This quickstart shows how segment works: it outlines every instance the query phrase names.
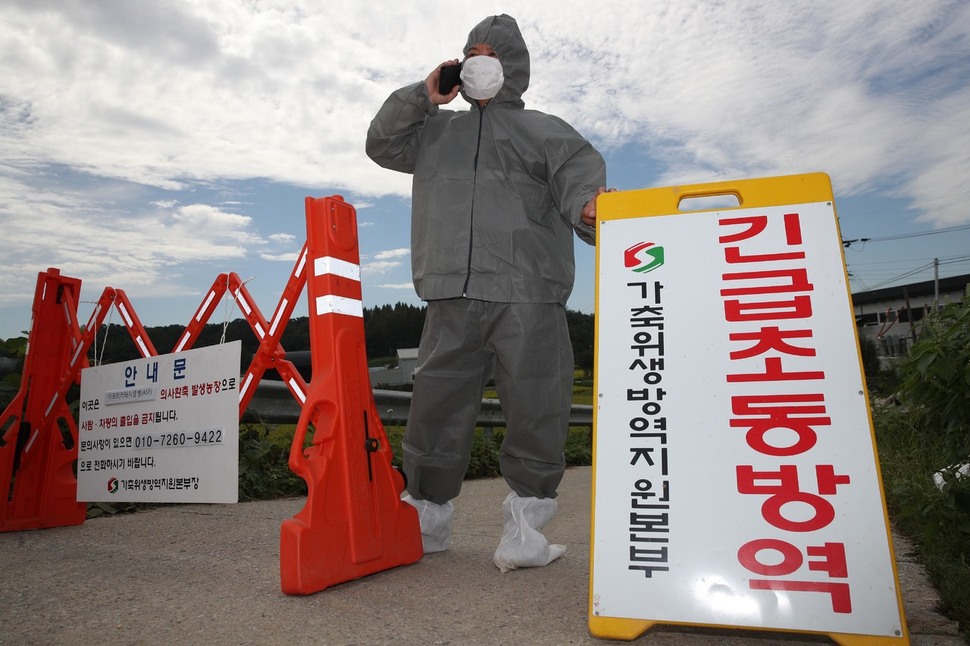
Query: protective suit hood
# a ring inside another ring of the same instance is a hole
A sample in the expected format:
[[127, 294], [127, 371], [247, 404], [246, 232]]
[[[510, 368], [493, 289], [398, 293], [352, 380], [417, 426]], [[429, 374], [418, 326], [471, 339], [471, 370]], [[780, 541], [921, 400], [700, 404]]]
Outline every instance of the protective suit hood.
[[[463, 51], [466, 57], [470, 48], [474, 45], [481, 43], [490, 45], [497, 53], [503, 68], [505, 80], [503, 86], [491, 101], [497, 103], [510, 103], [519, 107], [525, 107], [521, 97], [528, 87], [530, 76], [530, 58], [528, 49], [518, 27], [516, 20], [507, 14], [487, 17], [472, 29]], [[470, 103], [477, 106], [477, 101], [469, 97], [462, 90], [462, 96]]]

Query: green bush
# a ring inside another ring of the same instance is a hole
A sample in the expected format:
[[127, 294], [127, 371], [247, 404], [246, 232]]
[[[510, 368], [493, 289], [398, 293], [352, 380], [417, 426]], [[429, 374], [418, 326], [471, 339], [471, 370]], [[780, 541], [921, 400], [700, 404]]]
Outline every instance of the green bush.
[[920, 424], [940, 434], [951, 451], [950, 458], [952, 462], [963, 461], [970, 453], [970, 287], [963, 303], [951, 303], [924, 318], [924, 324], [917, 343], [911, 349], [908, 357], [901, 367], [901, 397], [918, 417]]
[[970, 479], [952, 480], [941, 491], [933, 481], [933, 475], [944, 465], [949, 464], [950, 448], [941, 434], [918, 425], [914, 416], [904, 406], [874, 406], [874, 422], [889, 516], [899, 531], [911, 538], [930, 577], [940, 593], [946, 613], [960, 622], [966, 638], [970, 639], [970, 535], [967, 531], [966, 508], [961, 509], [960, 497], [970, 495]]
[[591, 429], [584, 427], [571, 427], [564, 449], [564, 455], [567, 466], [588, 466], [592, 464], [592, 434]]
[[244, 424], [239, 427], [239, 501], [267, 499], [307, 494], [307, 488], [304, 480], [290, 471], [288, 465], [290, 445], [284, 434], [282, 440], [273, 437], [274, 429], [264, 424]]
[[877, 344], [871, 338], [862, 336], [860, 339], [860, 347], [863, 370], [866, 380], [870, 392], [876, 392], [876, 387], [879, 380], [880, 364]]
[[891, 396], [895, 396], [899, 389], [901, 384], [898, 369], [895, 364], [891, 364], [888, 368], [881, 368], [878, 372], [875, 387], [870, 391], [886, 397]]
[[12, 368], [0, 375], [0, 413], [2, 413], [13, 399], [19, 390], [24, 359], [26, 354], [27, 340], [26, 336], [0, 340], [0, 357], [9, 360], [14, 360]]
[[477, 429], [473, 441], [468, 470], [466, 472], [466, 479], [486, 478], [499, 476], [499, 449], [504, 438], [504, 430], [498, 429], [491, 432], [481, 429]]
[[[959, 477], [957, 470], [970, 459], [970, 295], [960, 304], [948, 304], [940, 311], [926, 317], [919, 338], [900, 368], [899, 406], [874, 406], [874, 420], [889, 514], [898, 528], [913, 539], [923, 564], [940, 593], [947, 613], [959, 621], [966, 637], [970, 638], [970, 477]], [[941, 484], [933, 480], [936, 473], [943, 475]]]
[[899, 387], [899, 378], [895, 366], [883, 367], [878, 356], [878, 347], [875, 341], [867, 337], [861, 337], [860, 342], [863, 369], [868, 389], [871, 394], [883, 397], [894, 395]]
[[906, 409], [890, 405], [874, 407], [874, 422], [886, 495], [892, 517], [898, 522], [914, 526], [921, 538], [952, 534], [954, 529], [962, 529], [970, 538], [970, 518], [949, 492], [960, 491], [970, 484], [970, 480], [950, 477], [941, 491], [932, 476], [951, 463], [949, 446], [941, 435], [918, 424]]

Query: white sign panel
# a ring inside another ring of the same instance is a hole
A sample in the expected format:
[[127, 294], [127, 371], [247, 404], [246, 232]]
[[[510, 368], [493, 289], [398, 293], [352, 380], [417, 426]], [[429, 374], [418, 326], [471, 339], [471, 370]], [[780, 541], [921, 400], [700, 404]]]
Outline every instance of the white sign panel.
[[238, 384], [241, 343], [237, 342], [85, 369], [82, 373], [79, 421], [78, 484], [78, 501], [127, 502], [233, 503], [238, 502]]
[[590, 615], [655, 621], [900, 637], [903, 631], [884, 512], [833, 204], [823, 203], [601, 221], [598, 243], [596, 480]]

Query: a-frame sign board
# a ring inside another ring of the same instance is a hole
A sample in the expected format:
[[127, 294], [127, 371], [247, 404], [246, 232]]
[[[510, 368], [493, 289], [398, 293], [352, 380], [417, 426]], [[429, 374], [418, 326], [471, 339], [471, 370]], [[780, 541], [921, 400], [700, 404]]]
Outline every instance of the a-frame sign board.
[[[825, 174], [804, 175], [604, 194], [598, 204], [593, 523], [591, 549], [589, 628], [598, 637], [633, 639], [659, 623], [825, 634], [840, 644], [908, 643], [865, 384], [830, 180]], [[734, 206], [717, 210], [688, 209], [711, 196], [733, 196]]]

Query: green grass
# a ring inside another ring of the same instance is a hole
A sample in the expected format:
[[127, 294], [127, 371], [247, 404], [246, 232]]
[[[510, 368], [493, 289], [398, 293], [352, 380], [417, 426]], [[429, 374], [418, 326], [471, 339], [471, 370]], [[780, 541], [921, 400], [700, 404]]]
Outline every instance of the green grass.
[[959, 494], [970, 495], [970, 482], [953, 482], [943, 492], [933, 483], [932, 474], [949, 464], [951, 454], [946, 440], [939, 432], [919, 427], [905, 409], [893, 406], [883, 407], [875, 406], [874, 423], [889, 515], [898, 531], [911, 539], [930, 578], [940, 594], [944, 613], [959, 622], [965, 638], [970, 642], [970, 531], [970, 517], [959, 503]]

